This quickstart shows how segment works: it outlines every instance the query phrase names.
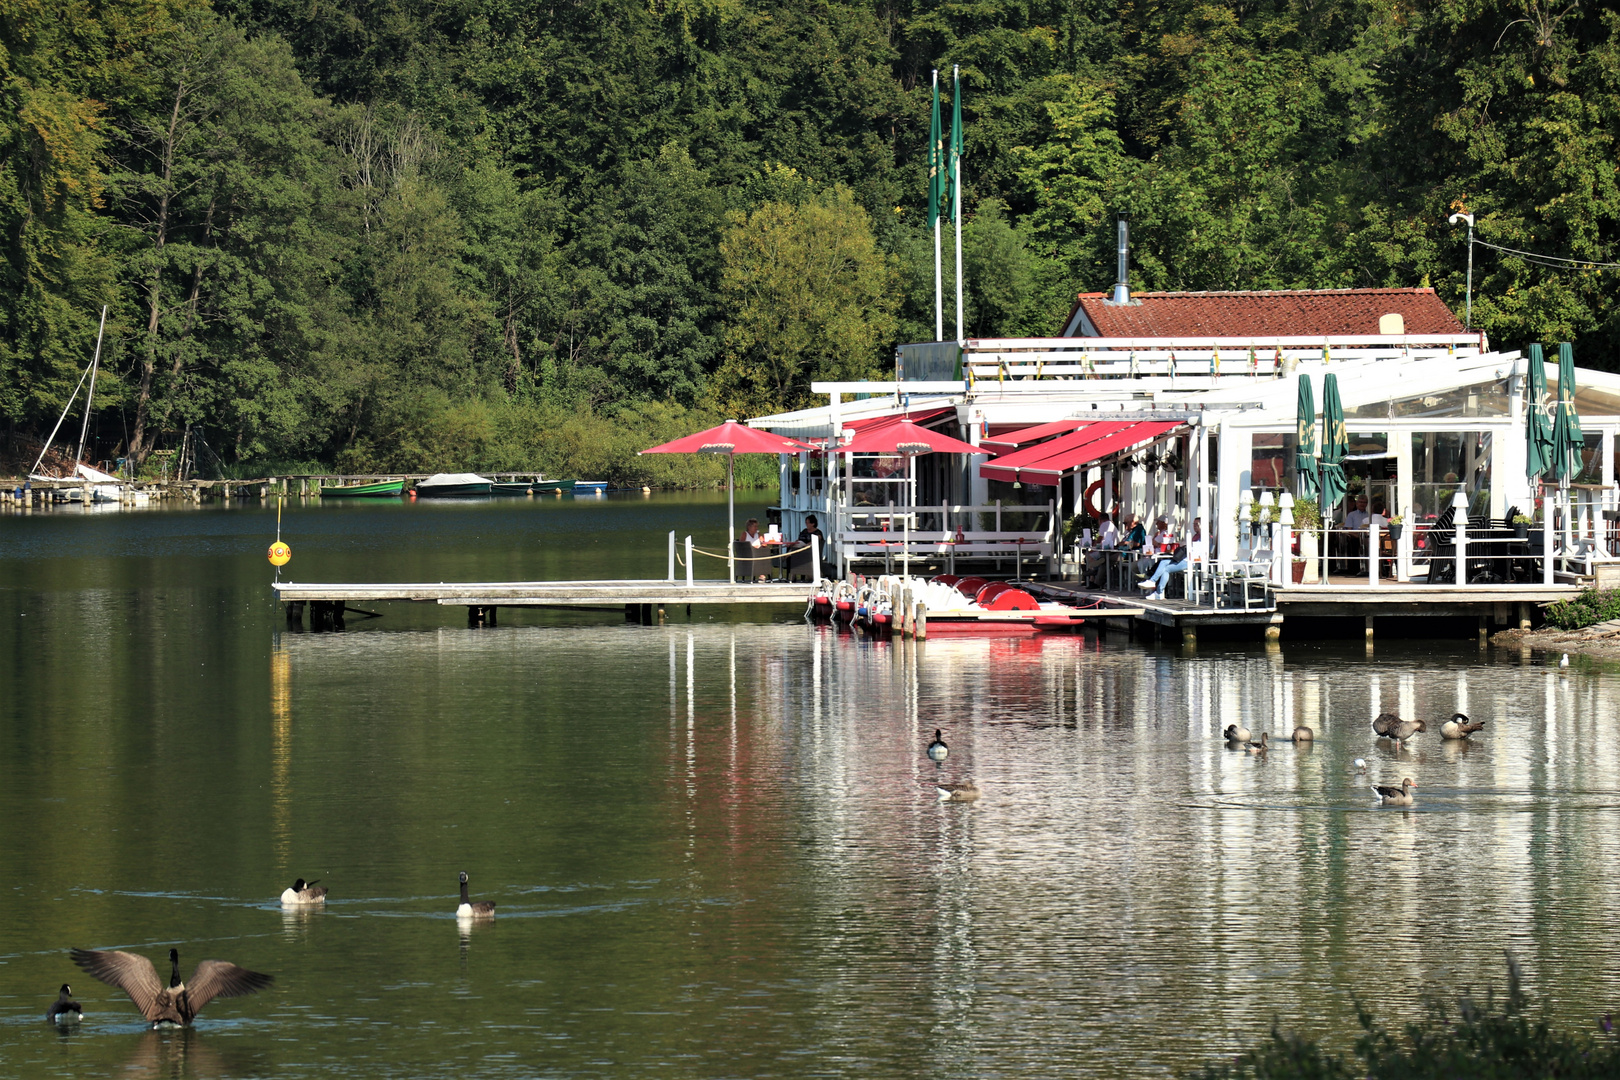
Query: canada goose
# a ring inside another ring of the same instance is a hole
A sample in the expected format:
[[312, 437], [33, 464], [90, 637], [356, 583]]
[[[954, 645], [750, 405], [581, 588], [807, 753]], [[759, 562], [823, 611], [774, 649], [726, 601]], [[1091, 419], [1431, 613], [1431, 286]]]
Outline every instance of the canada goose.
[[939, 763], [945, 760], [949, 752], [949, 748], [942, 738], [942, 733], [940, 729], [936, 728], [933, 741], [927, 746], [927, 757]]
[[1410, 791], [1415, 790], [1417, 786], [1410, 778], [1406, 778], [1400, 787], [1393, 787], [1373, 784], [1372, 789], [1380, 798], [1384, 806], [1412, 806], [1414, 801]]
[[1224, 729], [1223, 734], [1227, 741], [1237, 743], [1248, 743], [1251, 738], [1251, 731], [1234, 723], [1229, 725]]
[[63, 1026], [67, 1026], [79, 1023], [82, 1019], [82, 1009], [79, 1003], [73, 1000], [71, 988], [68, 984], [61, 984], [58, 1000], [47, 1009], [47, 1021]]
[[232, 963], [215, 960], [202, 960], [194, 970], [190, 985], [180, 979], [177, 949], [170, 948], [169, 955], [172, 971], [168, 987], [163, 986], [151, 962], [145, 957], [121, 951], [74, 949], [69, 953], [73, 962], [97, 979], [124, 990], [153, 1028], [190, 1025], [197, 1014], [214, 998], [241, 996], [258, 992], [273, 983], [273, 976], [248, 970]]
[[1373, 722], [1372, 728], [1375, 734], [1381, 737], [1389, 737], [1391, 730], [1401, 723], [1400, 719], [1395, 713], [1381, 713]]
[[1265, 755], [1268, 750], [1269, 732], [1262, 732], [1258, 742], [1249, 742], [1247, 749], [1250, 754]]
[[307, 882], [301, 878], [297, 878], [292, 886], [287, 889], [281, 894], [280, 901], [283, 905], [300, 906], [323, 904], [329, 891], [326, 887], [317, 888], [314, 880]]
[[1300, 725], [1294, 729], [1291, 740], [1295, 743], [1310, 742], [1314, 740], [1314, 731], [1308, 726]]
[[456, 911], [457, 918], [493, 918], [495, 911], [496, 903], [489, 901], [480, 901], [476, 903], [470, 903], [468, 893], [468, 874], [464, 871], [459, 874], [460, 884], [460, 904]]
[[1472, 723], [1466, 715], [1456, 712], [1451, 719], [1443, 723], [1440, 730], [1443, 738], [1447, 740], [1460, 740], [1465, 739], [1472, 733], [1482, 729], [1485, 725], [1483, 721]]
[[982, 792], [972, 780], [965, 780], [958, 783], [942, 783], [936, 785], [940, 801], [961, 802], [974, 802], [980, 799]]

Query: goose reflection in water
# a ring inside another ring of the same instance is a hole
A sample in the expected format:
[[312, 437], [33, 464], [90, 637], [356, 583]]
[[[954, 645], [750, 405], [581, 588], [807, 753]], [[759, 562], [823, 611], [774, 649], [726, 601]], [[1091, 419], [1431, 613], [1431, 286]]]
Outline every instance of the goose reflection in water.
[[165, 1080], [207, 1080], [211, 1078], [270, 1074], [274, 1071], [263, 1055], [234, 1048], [226, 1050], [210, 1044], [206, 1035], [193, 1028], [144, 1031], [139, 1037], [135, 1049], [118, 1075], [129, 1080], [149, 1080], [156, 1077]]

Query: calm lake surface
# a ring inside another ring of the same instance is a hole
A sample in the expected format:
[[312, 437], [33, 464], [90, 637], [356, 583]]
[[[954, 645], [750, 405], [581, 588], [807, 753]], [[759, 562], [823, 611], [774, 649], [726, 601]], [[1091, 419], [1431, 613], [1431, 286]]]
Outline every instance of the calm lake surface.
[[[1251, 1045], [1279, 1022], [1346, 1047], [1356, 1032], [1354, 994], [1391, 1024], [1418, 1013], [1424, 993], [1503, 984], [1503, 948], [1520, 958], [1533, 999], [1571, 1028], [1620, 1005], [1620, 760], [1616, 673], [1576, 659], [1568, 670], [1461, 641], [1147, 648], [1115, 634], [889, 645], [802, 623], [799, 611], [672, 611], [668, 626], [632, 627], [617, 614], [501, 611], [499, 628], [467, 630], [463, 608], [395, 605], [338, 633], [289, 632], [268, 590], [275, 511], [258, 505], [92, 514], [75, 508], [0, 520], [0, 1074], [81, 1077], [712, 1077], [1166, 1075]], [[291, 580], [453, 580], [664, 575], [667, 530], [716, 544], [724, 495], [287, 507]], [[211, 1003], [191, 1032], [146, 1033], [125, 996], [70, 965], [70, 946], [181, 952], [182, 970], [216, 957], [276, 975], [267, 993]], [[1264, 761], [1226, 749], [1216, 733], [1233, 719], [1279, 736], [1303, 722], [1321, 733], [1312, 749], [1275, 748]], [[1431, 724], [1404, 752], [1374, 740], [1368, 721], [1386, 708]], [[298, 875], [331, 887], [324, 911], [284, 914], [275, 898]], [[65, 1037], [42, 1020], [59, 984], [71, 982], [88, 1015]], [[453, 917], [459, 870], [498, 918], [466, 928]], [[1366, 781], [1419, 783], [1416, 809], [1375, 808]], [[977, 806], [937, 803], [932, 780], [972, 776], [986, 792]], [[1456, 709], [1488, 723], [1472, 744], [1442, 744], [1437, 723]], [[922, 754], [936, 725], [952, 747], [942, 769]]]

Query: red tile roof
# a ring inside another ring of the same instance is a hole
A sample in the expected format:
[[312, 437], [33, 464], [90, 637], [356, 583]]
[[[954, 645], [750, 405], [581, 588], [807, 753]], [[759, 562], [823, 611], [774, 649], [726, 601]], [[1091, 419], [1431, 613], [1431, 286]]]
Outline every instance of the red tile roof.
[[1083, 314], [1098, 335], [1105, 337], [1244, 337], [1378, 334], [1380, 315], [1401, 313], [1407, 334], [1464, 333], [1463, 326], [1431, 288], [1380, 288], [1376, 289], [1133, 293], [1129, 305], [1108, 304], [1106, 293], [1081, 293], [1066, 325], [1066, 333], [1084, 337], [1088, 332], [1079, 316]]

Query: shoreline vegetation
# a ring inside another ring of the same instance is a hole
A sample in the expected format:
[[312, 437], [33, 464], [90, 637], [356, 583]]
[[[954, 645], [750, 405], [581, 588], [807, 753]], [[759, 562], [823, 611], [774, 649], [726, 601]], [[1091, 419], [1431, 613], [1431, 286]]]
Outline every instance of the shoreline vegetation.
[[[1620, 17], [1606, 4], [1570, 4], [1526, 20], [1517, 5], [1312, 3], [1093, 5], [1070, 0], [989, 0], [975, 5], [607, 0], [469, 10], [449, 4], [382, 10], [358, 0], [311, 6], [286, 0], [0, 1], [0, 431], [37, 440], [55, 425], [93, 353], [102, 305], [108, 314], [87, 459], [131, 462], [143, 478], [155, 452], [195, 447], [200, 478], [288, 473], [304, 462], [332, 472], [539, 469], [650, 484], [709, 483], [715, 462], [635, 460], [633, 451], [716, 422], [815, 405], [812, 381], [864, 379], [891, 371], [896, 343], [934, 339], [933, 233], [926, 209], [932, 69], [962, 68], [964, 318], [948, 338], [1053, 335], [1079, 292], [1114, 282], [1114, 214], [1130, 214], [1134, 290], [1432, 287], [1456, 313], [1464, 308], [1469, 246], [1447, 216], [1464, 208], [1478, 217], [1471, 323], [1502, 347], [1564, 339], [1589, 358], [1620, 354], [1620, 297], [1599, 269], [1620, 251], [1620, 189], [1613, 174], [1613, 118], [1620, 113]], [[944, 295], [955, 295], [954, 259], [945, 258]]]
[[1554, 602], [1545, 606], [1546, 624], [1533, 630], [1504, 630], [1492, 636], [1491, 643], [1504, 647], [1528, 648], [1549, 653], [1573, 653], [1608, 660], [1620, 660], [1620, 590], [1587, 588], [1569, 599]]
[[1614, 1034], [1612, 1013], [1601, 1012], [1590, 1032], [1559, 1031], [1533, 1014], [1523, 989], [1520, 970], [1511, 953], [1507, 955], [1508, 991], [1501, 1000], [1491, 988], [1482, 1003], [1464, 992], [1451, 1001], [1432, 996], [1423, 1004], [1421, 1014], [1391, 1031], [1365, 1006], [1357, 1005], [1362, 1030], [1349, 1057], [1331, 1053], [1312, 1040], [1284, 1033], [1274, 1026], [1268, 1041], [1224, 1063], [1187, 1074], [1192, 1080], [1353, 1080], [1450, 1080], [1467, 1076], [1470, 1080], [1609, 1077], [1620, 1075], [1620, 1045]]

